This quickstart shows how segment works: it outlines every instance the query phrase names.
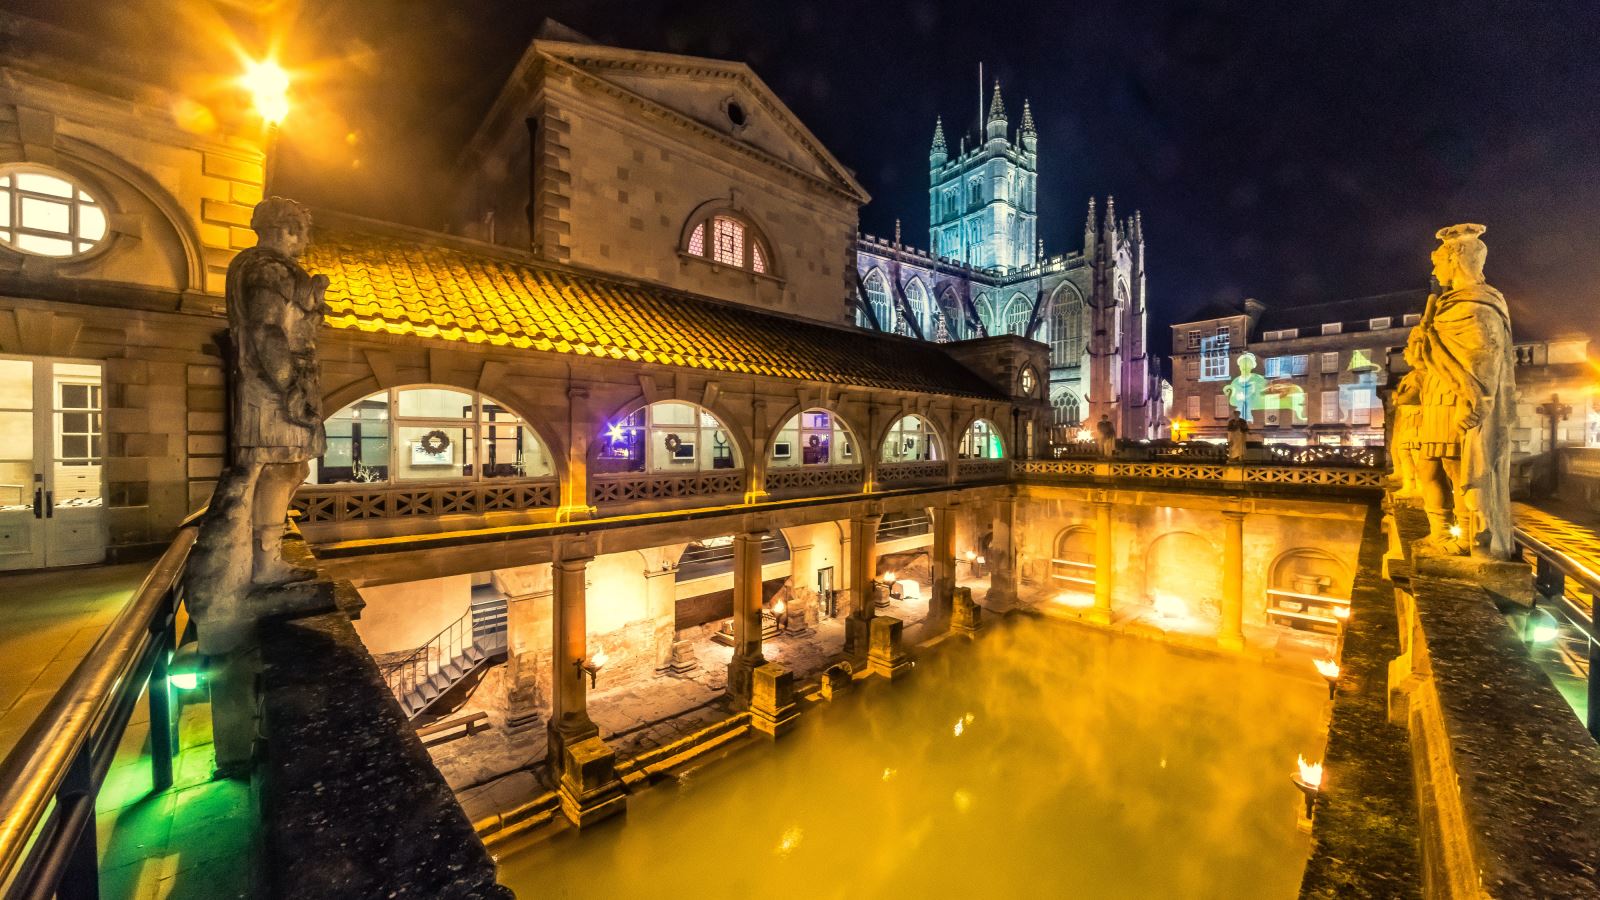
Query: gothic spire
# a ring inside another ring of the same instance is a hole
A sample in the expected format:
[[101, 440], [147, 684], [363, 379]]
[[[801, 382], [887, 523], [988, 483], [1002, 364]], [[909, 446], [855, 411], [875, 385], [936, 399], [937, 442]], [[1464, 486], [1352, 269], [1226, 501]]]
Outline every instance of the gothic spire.
[[1084, 251], [1086, 255], [1093, 256], [1095, 249], [1098, 227], [1095, 198], [1091, 196], [1088, 203], [1088, 211], [1084, 235], [1085, 244]]
[[947, 152], [947, 148], [945, 136], [942, 127], [942, 117], [936, 117], [936, 125], [932, 143], [932, 150], [935, 152]]
[[1005, 122], [1007, 117], [1005, 111], [1001, 95], [1000, 82], [996, 80], [988, 115], [988, 122]]
[[1025, 98], [1024, 103], [1021, 125], [1021, 134], [1028, 135], [1036, 134], [1035, 124], [1031, 112], [1029, 101]]

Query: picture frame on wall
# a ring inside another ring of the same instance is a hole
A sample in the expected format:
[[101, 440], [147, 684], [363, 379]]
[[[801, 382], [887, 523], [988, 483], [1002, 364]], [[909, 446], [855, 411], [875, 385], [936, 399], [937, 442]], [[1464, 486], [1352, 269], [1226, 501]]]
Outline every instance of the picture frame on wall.
[[784, 441], [776, 442], [775, 441], [773, 455], [775, 459], [789, 459], [792, 455], [792, 447], [790, 442]]

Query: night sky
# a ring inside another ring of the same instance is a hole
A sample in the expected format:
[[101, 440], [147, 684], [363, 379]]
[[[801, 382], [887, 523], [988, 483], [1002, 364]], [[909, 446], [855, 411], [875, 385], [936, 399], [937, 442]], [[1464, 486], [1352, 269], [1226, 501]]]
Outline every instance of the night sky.
[[[1042, 235], [1049, 253], [1079, 249], [1087, 198], [1114, 193], [1123, 214], [1142, 209], [1147, 238], [1153, 345], [1165, 347], [1165, 325], [1210, 301], [1257, 297], [1272, 305], [1309, 303], [1426, 286], [1435, 229], [1464, 220], [1487, 224], [1488, 276], [1509, 296], [1521, 335], [1542, 336], [1600, 324], [1600, 254], [1594, 220], [1600, 202], [1600, 3], [1544, 3], [1134, 2], [1072, 3], [800, 2], [762, 3], [378, 0], [323, 0], [275, 6], [292, 24], [283, 54], [286, 64], [315, 74], [301, 88], [316, 95], [286, 139], [281, 184], [362, 212], [415, 218], [435, 172], [451, 161], [544, 17], [553, 17], [605, 44], [745, 60], [860, 179], [875, 199], [862, 211], [862, 230], [889, 236], [898, 217], [912, 243], [927, 244], [927, 152], [935, 115], [943, 115], [951, 144], [977, 128], [979, 61], [1001, 85], [1015, 127], [1024, 96], [1031, 100], [1040, 135]], [[106, 12], [107, 4], [6, 0], [6, 5], [61, 23], [112, 22], [122, 40], [164, 42], [172, 23], [132, 11]], [[176, 0], [194, 21], [204, 0]]]

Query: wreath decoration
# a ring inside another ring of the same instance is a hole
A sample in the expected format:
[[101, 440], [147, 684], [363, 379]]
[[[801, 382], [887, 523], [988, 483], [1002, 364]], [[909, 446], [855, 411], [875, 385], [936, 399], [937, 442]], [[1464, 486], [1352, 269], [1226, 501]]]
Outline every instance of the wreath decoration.
[[810, 447], [815, 448], [819, 446], [821, 441], [819, 435], [814, 434], [809, 436], [808, 444]]
[[436, 456], [444, 453], [451, 445], [451, 441], [448, 435], [442, 430], [435, 429], [424, 434], [419, 440], [419, 445], [426, 453]]
[[670, 452], [676, 452], [682, 443], [681, 438], [675, 433], [666, 435], [664, 442], [666, 449]]

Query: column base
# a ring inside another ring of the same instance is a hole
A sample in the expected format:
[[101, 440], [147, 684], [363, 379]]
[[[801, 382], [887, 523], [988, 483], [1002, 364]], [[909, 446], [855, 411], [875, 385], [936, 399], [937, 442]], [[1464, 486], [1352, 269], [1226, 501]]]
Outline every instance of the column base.
[[870, 644], [872, 624], [875, 617], [862, 617], [852, 614], [845, 618], [845, 640], [843, 649], [846, 656], [855, 659], [863, 658], [867, 655]]
[[754, 691], [754, 672], [768, 663], [762, 656], [747, 658], [735, 655], [728, 665], [726, 691], [735, 709], [743, 710], [749, 707]]
[[561, 773], [558, 792], [563, 815], [574, 825], [583, 828], [626, 811], [626, 791], [615, 770], [615, 752], [596, 735], [563, 747], [561, 751]]
[[956, 588], [949, 627], [954, 632], [970, 635], [975, 634], [982, 626], [982, 608], [972, 598], [970, 588]]
[[752, 727], [774, 739], [792, 730], [798, 722], [800, 711], [794, 696], [793, 674], [776, 663], [768, 663], [755, 669], [752, 674], [753, 692], [749, 706]]
[[1110, 626], [1113, 620], [1113, 614], [1111, 609], [1097, 606], [1083, 610], [1082, 619], [1093, 624]]
[[674, 641], [671, 646], [671, 653], [668, 662], [663, 666], [657, 668], [654, 673], [659, 676], [672, 675], [681, 677], [686, 676], [699, 669], [699, 663], [694, 654], [691, 642], [683, 641]]
[[1245, 641], [1242, 635], [1235, 636], [1219, 634], [1217, 638], [1217, 645], [1219, 649], [1229, 652], [1242, 652], [1245, 648]]
[[903, 623], [898, 618], [883, 616], [874, 618], [871, 629], [871, 643], [868, 655], [868, 664], [872, 673], [891, 681], [898, 680], [910, 674], [913, 668], [913, 659], [903, 648]]

